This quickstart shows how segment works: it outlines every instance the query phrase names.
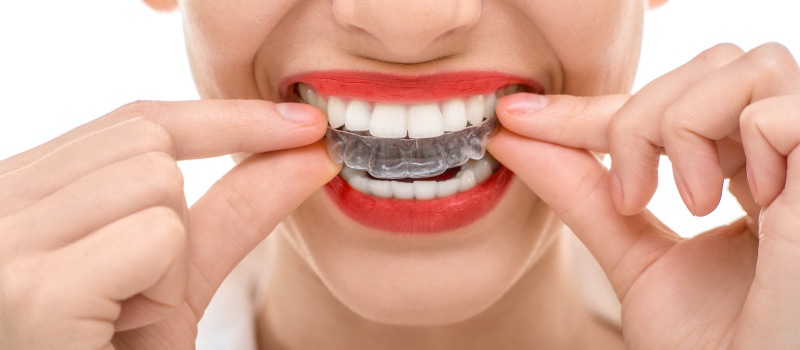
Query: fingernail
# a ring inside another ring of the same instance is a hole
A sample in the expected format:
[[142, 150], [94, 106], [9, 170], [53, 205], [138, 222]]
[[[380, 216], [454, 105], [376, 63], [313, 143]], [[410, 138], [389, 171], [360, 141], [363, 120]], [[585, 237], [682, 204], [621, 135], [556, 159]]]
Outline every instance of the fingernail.
[[676, 183], [677, 188], [682, 199], [689, 210], [693, 216], [697, 216], [695, 210], [695, 206], [692, 195], [687, 184], [684, 179], [680, 176], [678, 172], [673, 169], [674, 178]]
[[537, 94], [527, 93], [519, 93], [503, 97], [499, 102], [499, 107], [508, 114], [513, 115], [517, 115], [531, 113], [539, 111], [545, 108], [548, 104], [549, 100], [546, 96]]
[[757, 186], [753, 176], [749, 162], [747, 162], [746, 165], [746, 175], [751, 194], [755, 202], [760, 205]]
[[299, 103], [280, 103], [275, 105], [275, 109], [286, 119], [301, 124], [315, 124], [319, 122], [320, 118], [320, 112], [316, 109], [308, 105]]
[[615, 169], [612, 168], [610, 172], [610, 180], [612, 200], [619, 213], [623, 213], [623, 208], [624, 196], [621, 181]]

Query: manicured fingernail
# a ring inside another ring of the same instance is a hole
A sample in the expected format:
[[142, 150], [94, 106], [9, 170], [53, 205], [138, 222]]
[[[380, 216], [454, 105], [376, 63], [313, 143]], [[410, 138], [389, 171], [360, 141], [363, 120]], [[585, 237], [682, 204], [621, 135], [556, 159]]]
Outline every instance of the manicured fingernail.
[[317, 124], [320, 120], [320, 112], [314, 108], [308, 105], [299, 103], [280, 103], [275, 105], [276, 110], [286, 119], [297, 123], [306, 124]]
[[499, 107], [508, 114], [513, 115], [525, 114], [539, 111], [545, 108], [548, 104], [549, 100], [546, 96], [537, 94], [527, 93], [519, 93], [503, 97], [499, 102]]
[[615, 169], [612, 168], [610, 172], [610, 180], [612, 200], [619, 213], [624, 212], [622, 207], [624, 202], [624, 196], [621, 181]]
[[682, 199], [692, 215], [697, 216], [695, 209], [695, 204], [691, 193], [687, 184], [684, 179], [680, 176], [678, 172], [673, 169], [674, 178], [677, 188]]

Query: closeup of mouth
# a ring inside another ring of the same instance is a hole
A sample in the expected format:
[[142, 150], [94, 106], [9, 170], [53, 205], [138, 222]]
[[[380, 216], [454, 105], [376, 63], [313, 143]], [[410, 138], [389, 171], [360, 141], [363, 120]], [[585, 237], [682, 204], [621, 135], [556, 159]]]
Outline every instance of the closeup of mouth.
[[326, 188], [338, 207], [352, 219], [366, 226], [394, 233], [433, 233], [453, 230], [471, 223], [485, 215], [497, 204], [509, 182], [512, 174], [486, 152], [489, 138], [497, 125], [494, 109], [498, 98], [518, 92], [542, 92], [538, 84], [513, 76], [491, 72], [450, 73], [424, 77], [402, 77], [371, 73], [347, 72], [319, 72], [300, 75], [288, 80], [283, 92], [286, 99], [311, 104], [326, 113], [329, 125], [325, 141], [332, 160], [343, 165], [341, 172]]

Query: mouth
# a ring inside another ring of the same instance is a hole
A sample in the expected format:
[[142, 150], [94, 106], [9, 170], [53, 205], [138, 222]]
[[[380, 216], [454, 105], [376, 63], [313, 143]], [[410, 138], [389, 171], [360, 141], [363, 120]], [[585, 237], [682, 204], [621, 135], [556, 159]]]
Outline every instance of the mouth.
[[344, 163], [341, 173], [325, 187], [337, 206], [352, 219], [365, 226], [393, 233], [433, 233], [449, 231], [468, 225], [487, 214], [499, 201], [513, 176], [486, 152], [489, 137], [496, 128], [495, 105], [498, 98], [518, 92], [543, 92], [538, 84], [521, 78], [493, 72], [466, 72], [417, 77], [401, 77], [372, 73], [344, 72], [318, 72], [295, 76], [287, 81], [283, 93], [285, 99], [311, 104], [326, 113], [329, 125], [325, 138], [329, 153], [335, 162]]

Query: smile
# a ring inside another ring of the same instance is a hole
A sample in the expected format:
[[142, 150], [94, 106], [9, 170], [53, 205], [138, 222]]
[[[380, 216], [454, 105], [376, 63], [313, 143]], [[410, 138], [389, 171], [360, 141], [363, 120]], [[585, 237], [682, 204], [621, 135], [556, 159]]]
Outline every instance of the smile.
[[511, 177], [510, 173], [486, 152], [489, 136], [498, 124], [494, 112], [497, 99], [506, 95], [524, 91], [540, 92], [538, 85], [515, 77], [494, 73], [471, 72], [412, 78], [348, 72], [308, 73], [289, 80], [284, 91], [286, 98], [309, 104], [325, 112], [329, 125], [325, 140], [329, 153], [335, 162], [344, 164], [339, 176], [329, 184], [328, 189], [336, 203], [350, 217], [367, 226], [395, 232], [439, 232], [463, 226], [485, 215], [499, 200]]

